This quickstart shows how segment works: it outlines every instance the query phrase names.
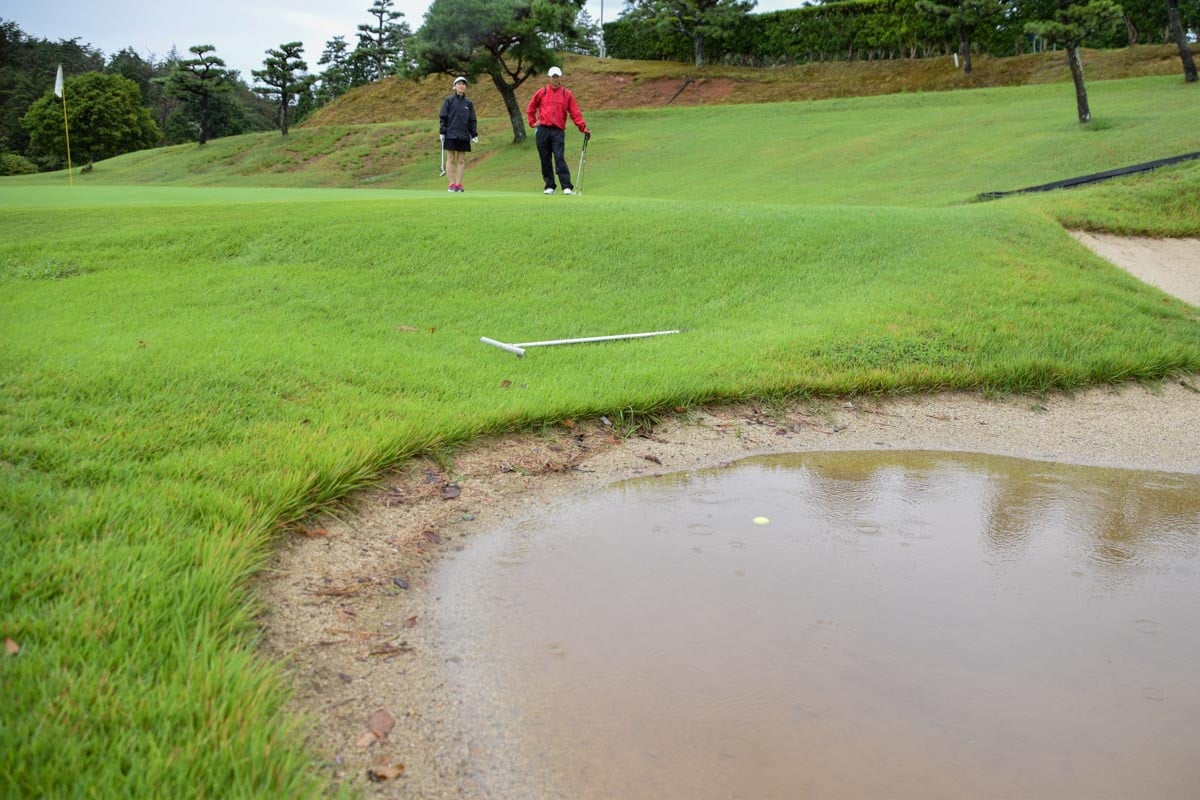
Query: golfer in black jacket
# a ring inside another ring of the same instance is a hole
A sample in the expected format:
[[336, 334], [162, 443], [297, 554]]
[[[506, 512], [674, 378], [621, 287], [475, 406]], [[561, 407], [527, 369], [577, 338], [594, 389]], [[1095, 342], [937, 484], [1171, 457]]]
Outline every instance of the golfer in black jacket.
[[471, 142], [478, 142], [477, 121], [474, 106], [471, 100], [466, 97], [467, 79], [461, 76], [455, 78], [453, 85], [454, 92], [445, 99], [439, 116], [442, 147], [449, 155], [446, 173], [449, 180], [448, 192], [463, 192], [462, 178], [465, 165], [465, 154], [471, 150]]

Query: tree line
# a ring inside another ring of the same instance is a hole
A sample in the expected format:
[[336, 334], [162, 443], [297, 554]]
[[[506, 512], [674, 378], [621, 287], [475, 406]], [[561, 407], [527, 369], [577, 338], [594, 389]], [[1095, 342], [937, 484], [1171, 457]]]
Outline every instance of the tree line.
[[941, 56], [957, 53], [969, 73], [970, 55], [1013, 56], [1063, 45], [1043, 29], [1046, 22], [1066, 23], [1087, 7], [1102, 23], [1087, 37], [1090, 47], [1114, 48], [1143, 43], [1175, 43], [1200, 28], [1200, 0], [1121, 0], [1105, 10], [1091, 0], [852, 0], [848, 2], [805, 2], [804, 7], [758, 14], [749, 13], [754, 3], [748, 0], [627, 0], [625, 10], [617, 20], [603, 25], [607, 53], [614, 58], [726, 63], [747, 66], [776, 66], [840, 60], [866, 60]]
[[352, 48], [341, 35], [328, 41], [318, 63], [328, 66], [321, 74], [309, 75], [302, 42], [289, 42], [266, 50], [262, 70], [251, 70], [251, 84], [236, 70], [229, 69], [213, 44], [195, 44], [183, 55], [173, 49], [163, 57], [143, 57], [129, 47], [106, 59], [101, 51], [77, 38], [57, 41], [28, 37], [16, 22], [0, 19], [0, 175], [62, 168], [68, 159], [60, 101], [49, 92], [60, 64], [64, 70], [72, 150], [83, 163], [149, 147], [190, 142], [202, 144], [213, 138], [276, 129], [283, 133], [314, 109], [353, 88], [402, 71], [406, 44], [412, 33], [390, 0], [375, 0], [368, 11], [371, 21], [358, 26], [358, 42]]
[[[65, 146], [61, 101], [51, 93], [60, 63], [64, 72], [73, 152], [81, 163], [143, 148], [197, 140], [199, 111], [193, 102], [167, 89], [166, 80], [184, 60], [174, 49], [161, 57], [143, 56], [130, 46], [106, 58], [101, 51], [77, 38], [55, 41], [27, 36], [16, 22], [0, 19], [0, 175], [65, 167]], [[234, 73], [225, 92], [208, 109], [212, 135], [233, 135], [272, 127], [272, 110]]]

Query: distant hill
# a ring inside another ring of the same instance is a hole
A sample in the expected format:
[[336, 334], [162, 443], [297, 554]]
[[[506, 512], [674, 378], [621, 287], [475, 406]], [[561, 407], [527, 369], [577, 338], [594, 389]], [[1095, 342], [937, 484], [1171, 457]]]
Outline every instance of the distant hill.
[[[966, 76], [950, 57], [875, 61], [833, 62], [774, 68], [707, 66], [701, 69], [675, 62], [615, 60], [566, 55], [563, 60], [564, 82], [577, 96], [585, 113], [589, 110], [638, 108], [689, 105], [798, 101], [858, 96], [1066, 82], [1071, 80], [1062, 50], [1007, 58], [973, 57], [973, 72]], [[434, 76], [417, 81], [394, 77], [355, 89], [311, 115], [301, 127], [435, 119], [443, 98], [451, 92], [450, 76]], [[1089, 81], [1158, 75], [1182, 74], [1178, 52], [1173, 45], [1144, 45], [1114, 50], [1083, 50], [1085, 76]], [[468, 89], [481, 117], [507, 117], [501, 98], [488, 77]], [[516, 92], [522, 108], [544, 80], [532, 77]], [[1200, 56], [1200, 45], [1192, 47]]]

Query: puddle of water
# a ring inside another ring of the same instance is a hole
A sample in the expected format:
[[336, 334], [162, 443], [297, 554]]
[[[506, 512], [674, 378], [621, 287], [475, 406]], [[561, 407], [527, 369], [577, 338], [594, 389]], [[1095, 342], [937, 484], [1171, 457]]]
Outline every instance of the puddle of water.
[[511, 798], [798, 798], [1177, 798], [1195, 795], [1200, 768], [1200, 476], [1105, 470], [965, 454], [865, 452], [789, 455], [746, 460], [731, 467], [627, 482], [536, 518], [480, 537], [437, 573], [438, 623], [449, 659], [449, 682], [465, 710], [459, 722], [472, 732], [468, 757], [484, 796]]

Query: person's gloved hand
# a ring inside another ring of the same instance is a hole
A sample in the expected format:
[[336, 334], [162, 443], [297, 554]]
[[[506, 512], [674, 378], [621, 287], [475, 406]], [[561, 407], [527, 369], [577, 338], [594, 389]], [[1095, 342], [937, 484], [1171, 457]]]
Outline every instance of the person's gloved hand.
[[478, 143], [479, 140], [478, 136], [475, 136], [474, 138], [473, 136], [471, 141], [474, 143]]
[[591, 131], [589, 130], [585, 130], [584, 133], [584, 139], [585, 143], [589, 141], [591, 136]]
[[439, 137], [440, 142], [444, 144], [445, 138], [446, 138], [444, 134], [440, 134]]

